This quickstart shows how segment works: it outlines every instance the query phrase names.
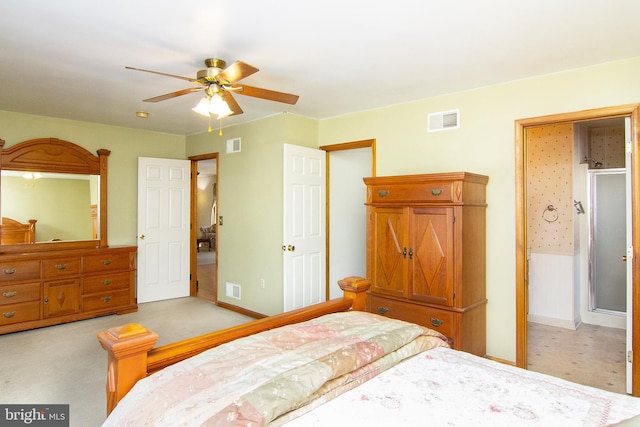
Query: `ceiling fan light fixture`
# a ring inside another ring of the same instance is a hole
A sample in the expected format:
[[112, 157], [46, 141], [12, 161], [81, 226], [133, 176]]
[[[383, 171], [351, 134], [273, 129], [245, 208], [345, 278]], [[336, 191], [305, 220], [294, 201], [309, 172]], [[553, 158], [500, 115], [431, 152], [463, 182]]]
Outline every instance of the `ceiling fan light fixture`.
[[210, 112], [218, 116], [218, 118], [225, 117], [233, 113], [232, 112], [225, 100], [218, 94], [220, 93], [215, 93], [211, 98], [209, 109]]
[[192, 110], [197, 113], [207, 117], [211, 115], [216, 115], [219, 120], [230, 115], [234, 113], [233, 112], [228, 105], [224, 99], [217, 93], [215, 93], [210, 97], [206, 97], [202, 98], [196, 106]]
[[209, 117], [210, 113], [209, 109], [210, 103], [209, 99], [207, 97], [203, 97], [199, 102], [194, 108], [192, 108], [193, 111], [204, 116]]

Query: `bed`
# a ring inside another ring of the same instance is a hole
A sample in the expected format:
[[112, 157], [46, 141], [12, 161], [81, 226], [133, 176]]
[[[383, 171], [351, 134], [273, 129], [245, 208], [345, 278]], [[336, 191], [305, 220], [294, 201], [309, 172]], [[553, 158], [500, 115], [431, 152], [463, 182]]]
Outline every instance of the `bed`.
[[492, 361], [451, 349], [446, 336], [425, 327], [364, 312], [368, 280], [351, 276], [339, 282], [345, 294], [342, 298], [154, 349], [157, 335], [139, 325], [126, 325], [100, 333], [98, 338], [108, 353], [107, 396], [108, 417], [103, 426], [284, 425], [297, 426], [356, 425], [458, 425], [517, 426], [578, 425], [640, 425], [640, 399], [599, 390]]
[[38, 220], [32, 219], [28, 220], [28, 223], [24, 224], [11, 218], [6, 217], [2, 217], [2, 222], [0, 226], [0, 240], [2, 245], [18, 244], [25, 243], [35, 243], [36, 224]]

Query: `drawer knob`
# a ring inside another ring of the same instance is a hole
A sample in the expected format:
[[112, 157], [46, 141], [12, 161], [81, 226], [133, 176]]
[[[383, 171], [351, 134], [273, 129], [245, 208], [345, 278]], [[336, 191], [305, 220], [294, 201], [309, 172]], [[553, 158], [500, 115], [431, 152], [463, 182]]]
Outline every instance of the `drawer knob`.
[[67, 264], [56, 264], [55, 266], [57, 270], [65, 270], [67, 268]]
[[16, 269], [14, 268], [10, 268], [8, 269], [4, 269], [4, 273], [8, 275], [14, 274], [16, 271]]
[[431, 326], [437, 327], [441, 326], [444, 322], [443, 320], [435, 318], [431, 317], [433, 318], [430, 318], [430, 323], [433, 325]]
[[441, 189], [432, 189], [431, 192], [433, 196], [440, 196], [438, 195], [442, 194], [443, 190]]
[[8, 292], [3, 292], [3, 296], [6, 298], [10, 298], [14, 297], [17, 293], [16, 291], [12, 291]]
[[384, 314], [388, 312], [389, 310], [389, 309], [385, 307], [379, 306], [377, 309], [378, 313], [380, 314]]
[[103, 285], [107, 286], [111, 284], [112, 282], [112, 280], [110, 279], [107, 279], [103, 280]]
[[380, 190], [378, 193], [378, 194], [380, 197], [384, 197], [388, 195], [388, 190]]
[[16, 313], [15, 311], [10, 311], [12, 312], [7, 312], [3, 313], [3, 316], [6, 318], [10, 318], [14, 317]]
[[100, 299], [104, 302], [110, 302], [112, 298], [111, 296], [105, 296], [107, 297], [103, 297]]
[[102, 264], [105, 265], [109, 265], [113, 262], [112, 261], [111, 259], [104, 259], [106, 260], [102, 260]]

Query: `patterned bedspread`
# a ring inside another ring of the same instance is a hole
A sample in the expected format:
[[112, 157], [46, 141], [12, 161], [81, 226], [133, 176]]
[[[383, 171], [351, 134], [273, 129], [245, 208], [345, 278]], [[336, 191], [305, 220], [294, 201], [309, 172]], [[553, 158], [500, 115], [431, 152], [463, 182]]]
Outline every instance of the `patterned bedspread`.
[[580, 385], [561, 379], [517, 368], [446, 348], [436, 348], [407, 360], [354, 389], [292, 421], [287, 427], [348, 425], [352, 427], [363, 426], [485, 426], [490, 427], [511, 426], [609, 426], [627, 420], [623, 425], [640, 425], [640, 399]]
[[304, 412], [309, 403], [317, 399], [325, 401], [368, 380], [401, 361], [428, 349], [447, 345], [444, 337], [435, 331], [412, 324], [362, 312], [353, 311], [324, 316], [313, 320], [260, 333], [225, 344], [173, 365], [138, 382], [113, 411], [103, 425], [108, 426], [214, 426], [218, 425], [251, 426], [264, 425], [291, 411]]

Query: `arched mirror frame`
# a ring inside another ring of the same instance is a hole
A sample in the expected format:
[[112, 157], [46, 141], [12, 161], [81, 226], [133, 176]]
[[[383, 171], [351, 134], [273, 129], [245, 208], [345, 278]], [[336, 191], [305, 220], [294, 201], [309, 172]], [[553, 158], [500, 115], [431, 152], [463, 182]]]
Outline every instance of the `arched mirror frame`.
[[4, 150], [5, 141], [0, 139], [0, 170], [12, 170], [17, 171], [82, 174], [99, 176], [99, 199], [98, 216], [99, 230], [98, 239], [84, 240], [0, 245], [0, 253], [22, 253], [55, 250], [99, 248], [108, 248], [107, 233], [107, 178], [109, 149], [97, 149], [97, 156], [85, 149], [71, 142], [54, 138], [40, 138], [22, 142]]

